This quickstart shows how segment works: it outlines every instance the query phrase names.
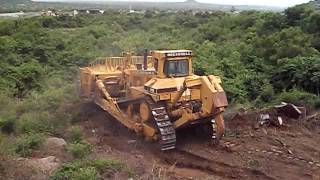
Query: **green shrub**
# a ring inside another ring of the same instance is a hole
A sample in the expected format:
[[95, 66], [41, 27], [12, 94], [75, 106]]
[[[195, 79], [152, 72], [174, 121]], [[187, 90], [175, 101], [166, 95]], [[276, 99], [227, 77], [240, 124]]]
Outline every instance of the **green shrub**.
[[8, 155], [14, 155], [15, 153], [14, 151], [15, 147], [15, 140], [14, 136], [4, 134], [0, 133], [0, 157], [4, 157]]
[[70, 133], [70, 138], [71, 142], [77, 143], [82, 141], [83, 137], [83, 135], [81, 127], [77, 126], [72, 126], [69, 131]]
[[77, 174], [76, 172], [71, 179], [70, 177], [70, 179], [79, 180], [94, 180], [98, 179], [97, 176], [97, 172], [95, 168], [93, 167], [88, 167], [84, 168], [80, 168]]
[[112, 173], [119, 171], [123, 171], [127, 172], [129, 177], [133, 177], [133, 172], [123, 163], [118, 160], [104, 159], [98, 159], [94, 160], [88, 160], [76, 161], [69, 163], [65, 164], [60, 168], [56, 171], [53, 174], [50, 178], [50, 180], [61, 180], [72, 179], [76, 180], [80, 179], [80, 180], [84, 179], [84, 180], [88, 179], [89, 180], [100, 179], [100, 178], [102, 174], [108, 176], [112, 175]]
[[[73, 89], [69, 86], [63, 86], [60, 81], [55, 83], [49, 77], [46, 83], [50, 83], [49, 85], [45, 85], [46, 89], [43, 91], [34, 91], [27, 96], [24, 100], [19, 102], [14, 109], [18, 115], [16, 124], [16, 128], [18, 133], [40, 132], [48, 132], [54, 134], [58, 134], [62, 135], [65, 131], [74, 115], [73, 111], [74, 111], [75, 102], [77, 98], [72, 93]], [[54, 76], [53, 79], [57, 79]]]
[[44, 135], [42, 134], [24, 134], [16, 139], [14, 151], [19, 155], [23, 157], [26, 157], [31, 155], [33, 151], [39, 149], [42, 144], [44, 140]]
[[276, 100], [277, 103], [283, 102], [292, 103], [296, 105], [303, 106], [307, 105], [305, 106], [315, 107], [319, 103], [320, 99], [319, 97], [313, 94], [302, 91], [295, 89], [294, 89], [290, 91], [286, 91], [279, 94]]
[[87, 166], [87, 167], [81, 162], [74, 162], [72, 163], [64, 164], [61, 168], [56, 171], [50, 178], [50, 180], [94, 180], [98, 179], [98, 177], [96, 169], [93, 167]]
[[21, 115], [17, 121], [16, 126], [17, 131], [20, 133], [30, 133], [47, 132], [51, 132], [52, 126], [51, 128], [50, 118], [50, 114], [47, 112], [46, 111], [42, 112], [34, 111], [30, 111], [32, 112], [28, 112]]
[[1, 161], [0, 163], [0, 175], [5, 173], [6, 167], [6, 166], [4, 163], [3, 165]]
[[260, 99], [264, 102], [271, 102], [272, 99], [273, 101], [274, 96], [274, 92], [273, 87], [269, 84], [264, 86], [263, 86], [261, 94], [260, 93], [259, 99]]
[[87, 165], [95, 167], [97, 170], [98, 171], [101, 173], [108, 175], [113, 174], [111, 173], [118, 171], [122, 171], [120, 170], [127, 172], [128, 176], [130, 177], [134, 177], [135, 173], [122, 162], [118, 160], [108, 159], [98, 159], [90, 161], [89, 161], [86, 163]]
[[125, 166], [122, 162], [118, 160], [106, 159], [97, 159], [95, 160], [94, 160], [86, 162], [86, 165], [95, 167], [99, 172], [102, 172], [106, 170], [106, 169], [110, 171], [117, 171], [122, 169], [126, 167]]
[[0, 145], [3, 140], [4, 138], [4, 136], [1, 132], [0, 135]]
[[16, 108], [17, 106], [17, 101], [11, 97], [7, 94], [2, 94], [1, 90], [0, 92], [0, 126], [1, 132], [9, 134], [9, 133], [13, 133], [15, 130], [15, 122], [17, 118]]
[[0, 124], [1, 132], [9, 134], [10, 133], [14, 132], [14, 130], [15, 120], [12, 118], [5, 119], [1, 118], [0, 119]]
[[316, 109], [320, 109], [320, 98], [316, 99], [318, 100], [315, 100], [314, 106]]
[[83, 142], [78, 142], [70, 144], [67, 148], [67, 150], [71, 153], [74, 158], [85, 158], [91, 153], [92, 149], [91, 145], [89, 143], [82, 141]]

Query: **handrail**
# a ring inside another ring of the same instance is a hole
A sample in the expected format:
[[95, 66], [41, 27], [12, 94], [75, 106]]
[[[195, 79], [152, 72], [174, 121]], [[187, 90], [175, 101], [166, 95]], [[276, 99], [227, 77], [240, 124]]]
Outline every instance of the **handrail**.
[[[98, 58], [94, 61], [89, 64], [90, 67], [105, 65], [105, 66], [110, 67], [117, 68], [115, 67], [124, 66], [126, 63], [126, 58], [129, 58], [128, 65], [130, 65], [143, 64], [144, 58], [143, 56], [130, 56], [126, 57], [111, 57], [101, 58], [103, 57]], [[149, 65], [151, 62], [152, 64], [152, 56], [148, 56], [147, 60]]]

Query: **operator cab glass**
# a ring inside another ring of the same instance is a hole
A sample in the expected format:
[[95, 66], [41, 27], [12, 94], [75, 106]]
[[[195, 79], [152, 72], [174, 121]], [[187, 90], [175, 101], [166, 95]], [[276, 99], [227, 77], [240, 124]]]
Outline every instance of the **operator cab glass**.
[[179, 77], [188, 76], [189, 72], [189, 66], [187, 58], [182, 60], [169, 60], [165, 61], [164, 73], [165, 73], [167, 77]]

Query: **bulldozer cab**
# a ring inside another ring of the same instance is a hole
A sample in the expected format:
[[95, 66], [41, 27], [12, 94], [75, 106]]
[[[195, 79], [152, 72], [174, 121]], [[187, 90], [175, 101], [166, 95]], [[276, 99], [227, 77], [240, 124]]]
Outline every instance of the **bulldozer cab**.
[[171, 50], [167, 51], [163, 50], [165, 51], [153, 51], [152, 54], [154, 65], [155, 70], [157, 75], [157, 77], [161, 78], [182, 77], [192, 75], [192, 51], [188, 50]]

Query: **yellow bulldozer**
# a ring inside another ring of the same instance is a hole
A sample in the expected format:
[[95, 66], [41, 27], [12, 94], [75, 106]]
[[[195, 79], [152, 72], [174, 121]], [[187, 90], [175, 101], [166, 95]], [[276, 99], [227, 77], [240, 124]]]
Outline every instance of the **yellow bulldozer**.
[[212, 75], [204, 76], [200, 76], [193, 74], [192, 65], [193, 52], [189, 50], [156, 50], [150, 52], [146, 51], [143, 56], [135, 56], [130, 53], [123, 53], [121, 57], [109, 57], [97, 60], [92, 63], [87, 67], [80, 68], [80, 93], [82, 97], [91, 99], [99, 106], [113, 116], [118, 121], [128, 128], [148, 138], [159, 142], [160, 150], [167, 150], [174, 149], [176, 145], [176, 130], [182, 128], [191, 126], [202, 123], [211, 123], [213, 141], [218, 142], [223, 135], [225, 127], [222, 113], [228, 105], [226, 95], [221, 85], [221, 81], [220, 77]]

